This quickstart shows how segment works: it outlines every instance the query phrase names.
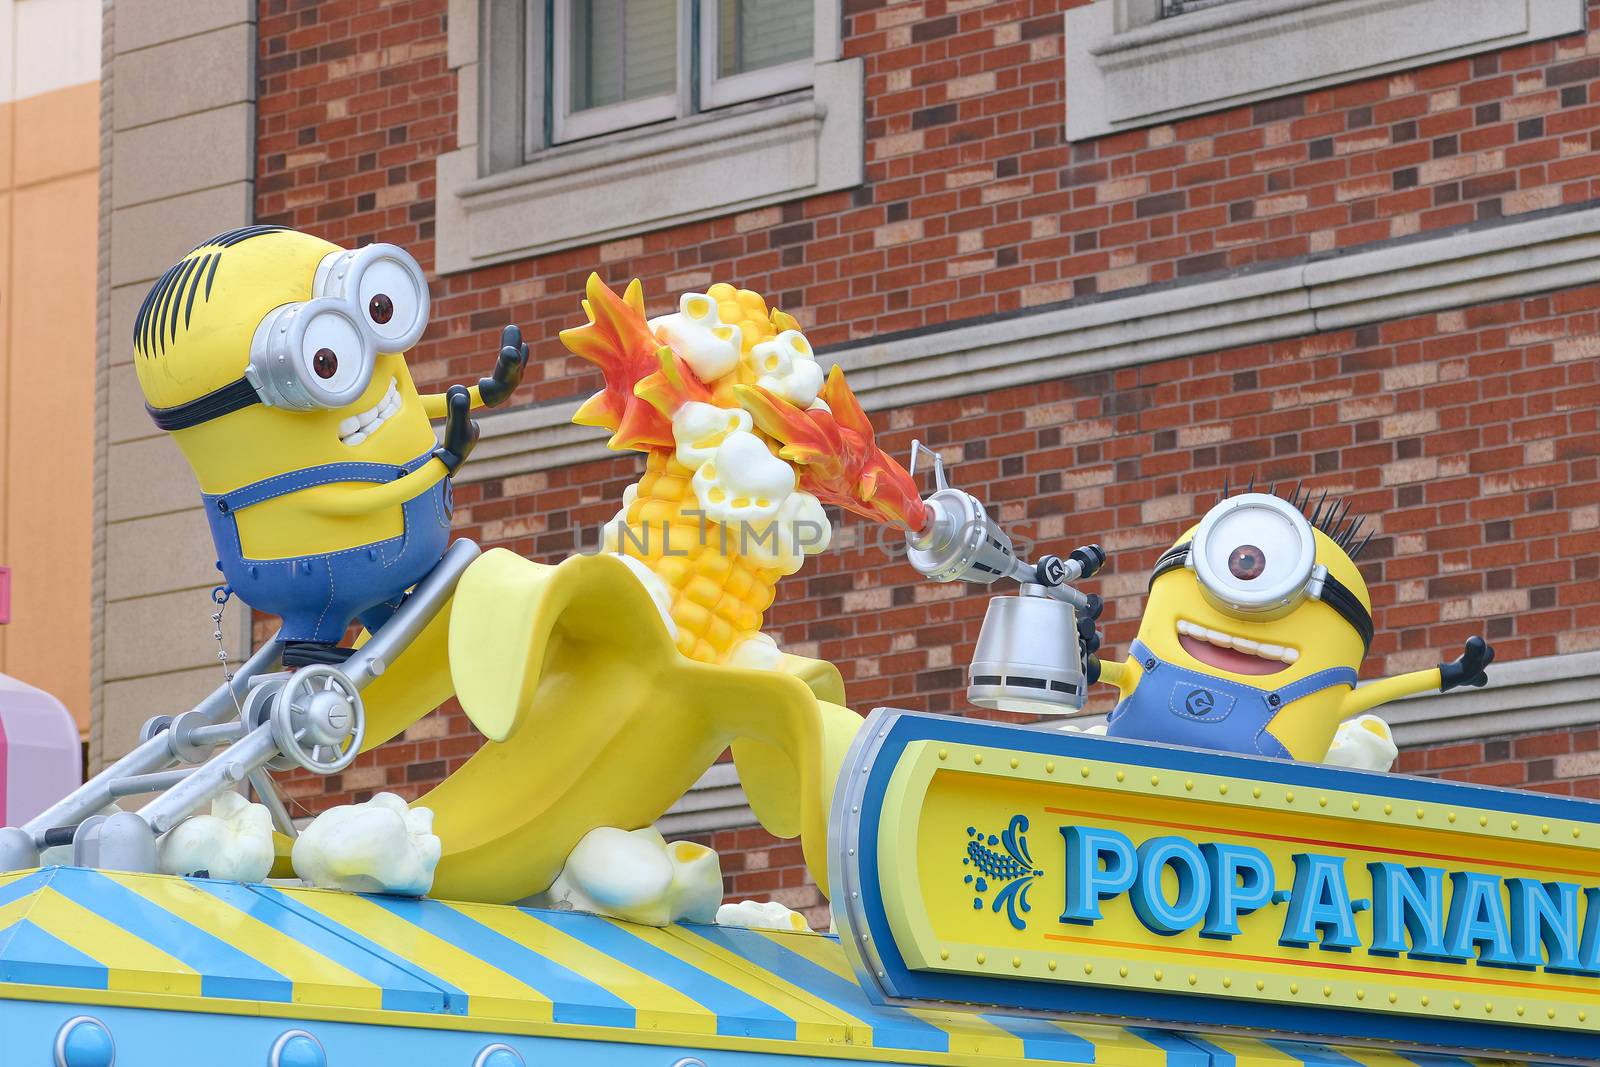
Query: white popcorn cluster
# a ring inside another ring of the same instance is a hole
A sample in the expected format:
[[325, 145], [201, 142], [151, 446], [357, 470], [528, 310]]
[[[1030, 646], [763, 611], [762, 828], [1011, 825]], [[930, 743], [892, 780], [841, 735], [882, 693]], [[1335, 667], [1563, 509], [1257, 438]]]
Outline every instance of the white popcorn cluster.
[[690, 367], [701, 380], [709, 383], [732, 372], [738, 365], [742, 349], [741, 331], [737, 326], [724, 324], [720, 320], [716, 302], [705, 294], [687, 293], [680, 297], [678, 312], [649, 320], [649, 325], [659, 339], [671, 345], [673, 349]]
[[1326, 764], [1356, 769], [1385, 772], [1390, 770], [1398, 756], [1398, 751], [1387, 723], [1376, 715], [1365, 714], [1341, 724], [1338, 728], [1330, 748], [1324, 760]]
[[430, 889], [441, 854], [441, 841], [432, 832], [433, 811], [424, 807], [409, 807], [403, 798], [383, 791], [365, 803], [335, 807], [319, 815], [296, 839], [291, 856], [296, 874], [320, 888], [421, 897]]
[[812, 932], [804, 917], [799, 913], [776, 901], [764, 902], [746, 900], [721, 905], [716, 912], [716, 924], [750, 929], [805, 933]]
[[801, 408], [806, 408], [817, 400], [824, 380], [824, 373], [804, 335], [795, 330], [785, 330], [771, 340], [755, 344], [751, 353], [759, 377], [758, 384]]
[[271, 816], [266, 806], [251, 803], [236, 792], [222, 792], [213, 800], [209, 814], [198, 814], [185, 819], [158, 841], [157, 867], [162, 873], [246, 882], [261, 882], [268, 876], [274, 860]]
[[777, 671], [783, 669], [783, 656], [774, 639], [767, 634], [759, 632], [735, 645], [727, 661], [729, 666], [750, 669]]
[[587, 833], [569, 855], [562, 871], [538, 901], [541, 905], [604, 915], [644, 925], [663, 926], [679, 921], [712, 922], [723, 893], [718, 853], [694, 842], [667, 842], [654, 827], [628, 831], [613, 827], [599, 827]]

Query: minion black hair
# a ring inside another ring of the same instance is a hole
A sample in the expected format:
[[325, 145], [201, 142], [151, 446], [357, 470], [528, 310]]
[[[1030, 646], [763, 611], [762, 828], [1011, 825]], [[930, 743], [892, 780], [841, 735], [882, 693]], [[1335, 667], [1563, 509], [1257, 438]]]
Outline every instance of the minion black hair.
[[[1286, 500], [1304, 514], [1313, 527], [1320, 530], [1345, 552], [1352, 561], [1358, 558], [1376, 531], [1370, 529], [1358, 544], [1356, 540], [1367, 520], [1362, 516], [1351, 516], [1349, 500], [1337, 499], [1329, 503], [1326, 489], [1318, 498], [1314, 508], [1308, 509], [1314, 490], [1304, 486], [1302, 480]], [[1230, 484], [1225, 481], [1221, 499], [1230, 497]], [[1265, 492], [1275, 496], [1276, 483], [1272, 483]], [[1253, 477], [1244, 492], [1254, 492]]]
[[[183, 327], [187, 328], [196, 298], [203, 284], [207, 301], [224, 250], [254, 237], [287, 229], [281, 226], [255, 225], [227, 231], [197, 245], [167, 271], [153, 284], [136, 316], [133, 333], [135, 350], [146, 357], [153, 358], [164, 351], [166, 343], [177, 340], [181, 313]], [[198, 257], [194, 253], [215, 248]]]

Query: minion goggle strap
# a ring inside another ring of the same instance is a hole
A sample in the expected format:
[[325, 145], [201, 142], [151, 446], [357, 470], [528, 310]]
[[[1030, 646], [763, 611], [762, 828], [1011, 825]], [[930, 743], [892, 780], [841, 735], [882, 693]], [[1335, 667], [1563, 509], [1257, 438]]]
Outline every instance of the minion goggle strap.
[[1316, 547], [1310, 523], [1295, 506], [1275, 496], [1249, 492], [1220, 502], [1205, 515], [1192, 540], [1178, 543], [1162, 555], [1152, 571], [1150, 583], [1169, 571], [1185, 566], [1195, 572], [1203, 596], [1218, 607], [1242, 616], [1265, 620], [1280, 617], [1308, 598], [1327, 604], [1359, 633], [1365, 651], [1370, 649], [1375, 630], [1371, 614], [1358, 596], [1314, 560]]
[[257, 403], [294, 410], [337, 409], [355, 401], [370, 384], [378, 351], [400, 352], [415, 344], [426, 328], [429, 314], [429, 293], [424, 274], [413, 258], [397, 246], [376, 243], [356, 251], [333, 251], [319, 263], [313, 281], [313, 300], [280, 305], [267, 313], [253, 334], [248, 364], [243, 377], [199, 398], [167, 408], [146, 407], [159, 428], [171, 431], [195, 426]]

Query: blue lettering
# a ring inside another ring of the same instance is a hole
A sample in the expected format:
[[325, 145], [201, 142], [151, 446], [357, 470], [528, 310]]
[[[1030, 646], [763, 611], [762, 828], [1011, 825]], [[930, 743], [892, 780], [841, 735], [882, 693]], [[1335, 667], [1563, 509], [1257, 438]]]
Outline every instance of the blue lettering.
[[[1138, 876], [1130, 895], [1135, 912], [1146, 927], [1161, 935], [1174, 935], [1192, 927], [1206, 915], [1211, 894], [1209, 871], [1200, 848], [1186, 839], [1174, 836], [1147, 839], [1137, 850], [1139, 865]], [[1175, 899], [1168, 901], [1163, 886], [1164, 872], [1170, 865], [1177, 877], [1177, 893]]]
[[1453, 888], [1445, 935], [1445, 956], [1458, 962], [1473, 959], [1475, 947], [1480, 965], [1510, 967], [1519, 963], [1511, 950], [1511, 938], [1500, 892], [1500, 877], [1471, 871], [1451, 873]]
[[1273, 867], [1269, 858], [1260, 850], [1249, 846], [1220, 843], [1208, 843], [1200, 845], [1209, 869], [1212, 891], [1201, 936], [1226, 940], [1240, 934], [1239, 917], [1257, 910], [1270, 902], [1275, 882]]
[[1579, 924], [1579, 886], [1571, 883], [1542, 883], [1534, 878], [1508, 878], [1513, 954], [1522, 968], [1534, 969], [1547, 962], [1544, 949], [1548, 949], [1547, 972], [1574, 973], [1579, 970], [1578, 949], [1580, 941]]
[[1063, 923], [1089, 924], [1103, 918], [1099, 901], [1117, 896], [1133, 886], [1137, 873], [1134, 848], [1129, 837], [1115, 831], [1075, 826], [1061, 826], [1061, 832], [1066, 842], [1066, 906], [1060, 918]]
[[1280, 945], [1303, 947], [1320, 942], [1320, 947], [1327, 950], [1347, 952], [1359, 945], [1354, 919], [1354, 912], [1345, 881], [1343, 857], [1304, 853], [1293, 855], [1296, 873]]
[[1413, 958], [1438, 960], [1446, 958], [1442, 935], [1444, 916], [1443, 884], [1445, 875], [1444, 869], [1431, 867], [1408, 867], [1392, 862], [1374, 862], [1367, 865], [1373, 876], [1373, 942], [1369, 952], [1377, 955], [1398, 956], [1410, 945], [1409, 955]]
[[1600, 887], [1585, 888], [1586, 912], [1583, 935], [1579, 951], [1578, 973], [1600, 976]]

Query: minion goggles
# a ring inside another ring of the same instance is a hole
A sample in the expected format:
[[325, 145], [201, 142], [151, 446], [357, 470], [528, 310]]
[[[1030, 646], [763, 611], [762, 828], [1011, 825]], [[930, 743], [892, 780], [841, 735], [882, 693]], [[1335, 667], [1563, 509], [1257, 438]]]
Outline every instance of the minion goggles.
[[378, 351], [400, 352], [415, 344], [427, 327], [430, 295], [422, 269], [406, 251], [391, 244], [374, 244], [355, 251], [333, 251], [321, 260], [314, 275], [312, 300], [281, 305], [267, 313], [253, 335], [248, 366], [240, 379], [193, 400], [167, 408], [146, 407], [158, 427], [171, 431], [195, 426], [257, 403], [294, 410], [343, 407], [357, 399], [370, 384]]
[[1160, 557], [1152, 572], [1150, 584], [1166, 572], [1185, 566], [1195, 572], [1204, 597], [1218, 607], [1263, 621], [1285, 615], [1307, 598], [1324, 602], [1349, 623], [1362, 638], [1364, 650], [1369, 650], [1374, 634], [1373, 617], [1357, 595], [1315, 561], [1316, 546], [1311, 524], [1297, 507], [1271, 494], [1247, 493], [1221, 501], [1204, 516], [1192, 539], [1175, 545]]

